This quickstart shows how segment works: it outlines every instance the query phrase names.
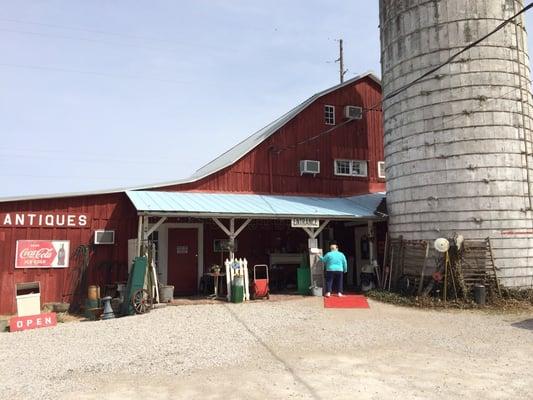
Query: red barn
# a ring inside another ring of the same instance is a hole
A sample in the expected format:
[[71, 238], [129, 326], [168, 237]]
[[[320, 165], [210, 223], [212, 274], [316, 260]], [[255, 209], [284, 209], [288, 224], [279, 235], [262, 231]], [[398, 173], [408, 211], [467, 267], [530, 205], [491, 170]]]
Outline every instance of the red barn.
[[[295, 271], [315, 238], [322, 247], [332, 240], [338, 241], [350, 259], [348, 285], [357, 285], [361, 266], [380, 255], [384, 232], [384, 215], [376, 211], [384, 197], [383, 131], [380, 104], [381, 88], [379, 79], [370, 72], [316, 94], [194, 173], [189, 179], [132, 189], [23, 198], [3, 199], [0, 204], [0, 314], [16, 312], [15, 287], [17, 283], [40, 281], [42, 302], [73, 302], [76, 293], [83, 295], [87, 285], [95, 284], [103, 286], [125, 280], [131, 258], [137, 252], [136, 243], [150, 241], [157, 249], [157, 262], [160, 281], [175, 286], [175, 295], [191, 295], [196, 293], [203, 274], [214, 264], [219, 264], [228, 256], [227, 240], [235, 240], [235, 252], [238, 257], [246, 257], [251, 264], [267, 264], [271, 266], [275, 284], [280, 290], [295, 287]], [[81, 272], [82, 257], [80, 245], [88, 245], [88, 267], [85, 275]], [[100, 244], [95, 235], [96, 231], [109, 231], [110, 244]], [[302, 220], [312, 224], [302, 229], [296, 227]]]

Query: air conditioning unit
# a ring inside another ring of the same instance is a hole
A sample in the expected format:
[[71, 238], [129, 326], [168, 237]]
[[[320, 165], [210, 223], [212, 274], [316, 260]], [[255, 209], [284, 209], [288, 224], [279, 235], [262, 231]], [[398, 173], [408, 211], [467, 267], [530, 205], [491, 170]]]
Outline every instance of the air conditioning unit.
[[315, 175], [320, 173], [320, 161], [314, 160], [300, 160], [300, 171], [301, 175], [306, 174], [311, 174]]
[[115, 242], [115, 231], [111, 230], [96, 230], [94, 236], [94, 244], [114, 244]]
[[354, 106], [345, 106], [345, 117], [348, 119], [353, 119], [358, 120], [362, 119], [363, 111], [362, 112], [362, 107]]

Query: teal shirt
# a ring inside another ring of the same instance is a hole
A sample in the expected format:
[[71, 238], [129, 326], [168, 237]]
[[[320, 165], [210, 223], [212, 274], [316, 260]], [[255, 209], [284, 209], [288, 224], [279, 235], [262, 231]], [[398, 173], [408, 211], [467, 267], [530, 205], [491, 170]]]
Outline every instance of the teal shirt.
[[345, 256], [341, 251], [335, 250], [337, 251], [331, 251], [327, 253], [319, 259], [324, 262], [326, 271], [340, 271], [347, 272], [347, 261]]

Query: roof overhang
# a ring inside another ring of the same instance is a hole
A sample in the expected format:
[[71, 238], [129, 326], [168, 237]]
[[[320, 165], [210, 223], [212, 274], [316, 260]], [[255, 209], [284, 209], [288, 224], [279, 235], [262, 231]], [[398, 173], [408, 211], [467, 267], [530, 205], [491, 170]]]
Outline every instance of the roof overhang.
[[263, 219], [289, 219], [301, 217], [345, 221], [368, 220], [381, 220], [386, 218], [386, 214], [382, 214], [376, 211], [386, 196], [383, 192], [350, 197], [346, 198], [297, 196], [287, 196], [248, 194], [181, 192], [143, 191], [127, 191], [126, 194], [136, 209], [139, 215], [177, 217], [212, 218], [240, 218]]

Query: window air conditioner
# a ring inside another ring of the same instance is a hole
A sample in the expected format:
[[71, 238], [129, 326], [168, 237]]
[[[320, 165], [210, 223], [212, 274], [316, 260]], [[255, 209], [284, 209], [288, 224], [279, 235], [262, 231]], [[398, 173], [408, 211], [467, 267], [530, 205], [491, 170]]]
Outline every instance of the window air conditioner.
[[94, 243], [97, 244], [114, 244], [115, 242], [115, 231], [111, 230], [96, 230], [94, 236]]
[[362, 107], [354, 106], [345, 106], [345, 117], [348, 119], [354, 119], [358, 120], [362, 119]]
[[320, 173], [320, 161], [312, 160], [300, 160], [300, 171], [301, 175], [306, 174], [311, 174], [315, 175], [319, 173]]

